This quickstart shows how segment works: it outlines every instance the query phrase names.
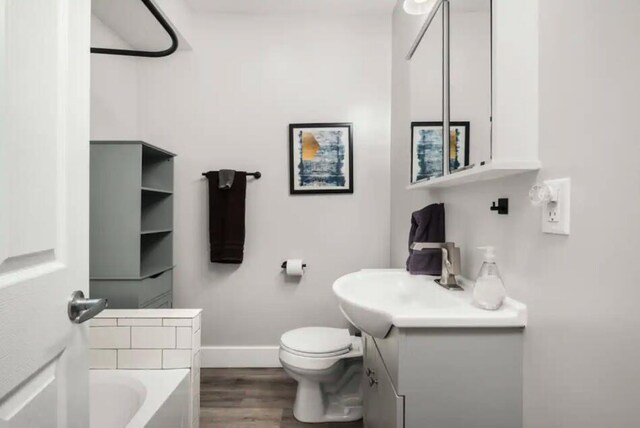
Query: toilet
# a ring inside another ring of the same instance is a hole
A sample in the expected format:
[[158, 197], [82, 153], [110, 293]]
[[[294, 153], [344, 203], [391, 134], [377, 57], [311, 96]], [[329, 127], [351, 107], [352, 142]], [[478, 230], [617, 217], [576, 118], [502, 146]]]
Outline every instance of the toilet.
[[361, 389], [363, 344], [360, 337], [351, 336], [347, 329], [320, 327], [307, 327], [288, 331], [281, 336], [279, 357], [284, 369], [298, 384], [293, 412], [296, 419], [307, 423], [355, 421], [362, 418], [362, 393]]

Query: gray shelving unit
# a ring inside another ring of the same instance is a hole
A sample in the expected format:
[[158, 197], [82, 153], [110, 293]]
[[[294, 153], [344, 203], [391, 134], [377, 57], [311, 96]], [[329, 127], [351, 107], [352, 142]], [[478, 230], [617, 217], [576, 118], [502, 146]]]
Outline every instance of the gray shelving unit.
[[173, 174], [175, 154], [141, 141], [91, 141], [90, 166], [91, 187], [90, 198], [90, 294], [92, 298], [108, 298], [110, 308], [163, 308], [172, 307], [173, 234]]

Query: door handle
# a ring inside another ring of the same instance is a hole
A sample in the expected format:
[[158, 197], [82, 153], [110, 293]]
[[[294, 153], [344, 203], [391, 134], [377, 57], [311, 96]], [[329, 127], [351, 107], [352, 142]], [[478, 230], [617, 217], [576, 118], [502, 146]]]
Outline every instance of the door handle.
[[68, 303], [68, 314], [69, 318], [73, 323], [80, 324], [94, 317], [108, 307], [108, 299], [86, 299], [82, 291], [78, 290], [73, 292]]

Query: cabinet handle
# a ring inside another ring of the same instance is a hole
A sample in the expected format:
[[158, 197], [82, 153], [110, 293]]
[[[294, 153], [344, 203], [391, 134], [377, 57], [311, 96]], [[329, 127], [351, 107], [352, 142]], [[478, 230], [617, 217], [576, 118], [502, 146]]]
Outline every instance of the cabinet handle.
[[375, 375], [375, 371], [369, 368], [367, 368], [365, 374], [369, 377]]
[[369, 386], [372, 387], [377, 384], [378, 384], [378, 380], [372, 377], [369, 377]]

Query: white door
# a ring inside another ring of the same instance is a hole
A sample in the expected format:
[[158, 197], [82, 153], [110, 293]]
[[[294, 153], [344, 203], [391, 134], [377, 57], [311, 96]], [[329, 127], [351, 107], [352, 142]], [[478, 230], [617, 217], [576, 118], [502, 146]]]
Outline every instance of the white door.
[[0, 428], [89, 427], [87, 325], [71, 323], [67, 315], [67, 300], [74, 290], [88, 291], [89, 77], [90, 0], [0, 0]]

